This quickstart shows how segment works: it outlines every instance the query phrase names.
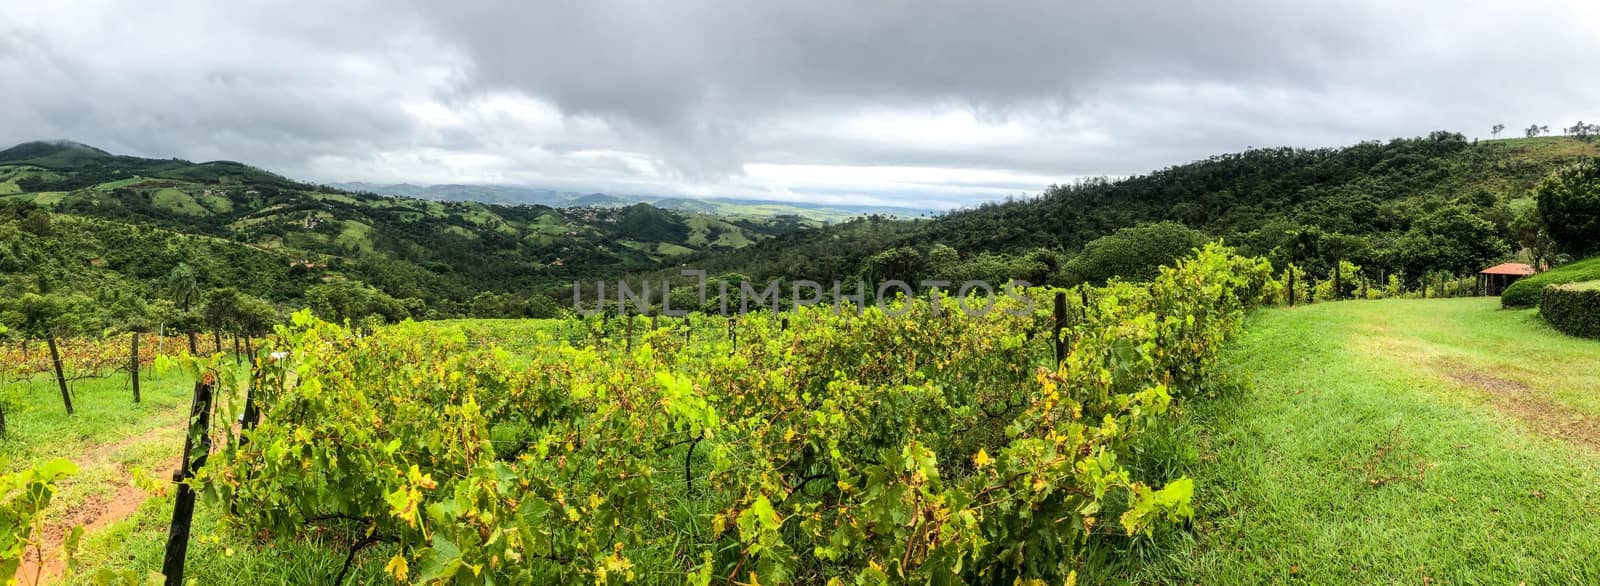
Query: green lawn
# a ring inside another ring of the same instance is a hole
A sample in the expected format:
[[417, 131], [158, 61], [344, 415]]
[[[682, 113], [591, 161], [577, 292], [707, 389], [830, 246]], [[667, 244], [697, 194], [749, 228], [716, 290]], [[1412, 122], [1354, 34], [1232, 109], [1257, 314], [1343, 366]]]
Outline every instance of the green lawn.
[[1109, 579], [1251, 584], [1303, 580], [1307, 583], [1600, 584], [1600, 432], [1593, 422], [1600, 421], [1600, 343], [1563, 336], [1543, 325], [1533, 310], [1501, 311], [1495, 297], [1444, 300], [1357, 301], [1260, 312], [1248, 319], [1247, 331], [1225, 360], [1239, 387], [1191, 405], [1175, 436], [1199, 447], [1180, 467], [1197, 480], [1197, 519], [1192, 531], [1170, 531], [1154, 540], [1116, 543], [1101, 555]]

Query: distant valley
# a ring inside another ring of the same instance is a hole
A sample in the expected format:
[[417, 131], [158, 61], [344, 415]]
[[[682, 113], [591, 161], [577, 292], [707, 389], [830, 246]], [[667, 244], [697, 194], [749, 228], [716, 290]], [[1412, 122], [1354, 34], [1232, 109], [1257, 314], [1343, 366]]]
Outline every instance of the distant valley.
[[509, 205], [540, 205], [554, 207], [620, 207], [643, 203], [662, 209], [691, 213], [727, 216], [772, 217], [790, 215], [830, 223], [836, 223], [867, 215], [906, 218], [936, 215], [940, 210], [906, 207], [809, 203], [743, 198], [695, 198], [664, 196], [568, 192], [532, 187], [448, 184], [439, 185], [381, 184], [358, 182], [331, 183], [331, 186], [344, 190], [381, 195], [400, 196], [442, 201], [465, 201]]

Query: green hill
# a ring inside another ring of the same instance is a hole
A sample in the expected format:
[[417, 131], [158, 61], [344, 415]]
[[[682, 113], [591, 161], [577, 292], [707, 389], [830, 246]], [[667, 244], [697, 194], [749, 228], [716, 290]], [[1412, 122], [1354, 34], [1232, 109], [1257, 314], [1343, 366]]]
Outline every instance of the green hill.
[[396, 297], [413, 297], [430, 304], [463, 303], [480, 292], [505, 293], [543, 290], [581, 278], [653, 270], [685, 255], [746, 245], [804, 226], [786, 218], [707, 218], [640, 204], [600, 208], [555, 208], [538, 205], [500, 205], [380, 196], [300, 183], [238, 162], [219, 161], [202, 163], [117, 156], [78, 143], [33, 142], [0, 151], [0, 199], [36, 205], [56, 217], [98, 218], [131, 227], [150, 227], [225, 240], [288, 257], [331, 259], [347, 277], [371, 284]]
[[47, 213], [35, 207], [0, 201], [0, 298], [13, 299], [27, 292], [80, 292], [100, 297], [134, 295], [146, 300], [167, 297], [161, 281], [181, 262], [194, 267], [200, 288], [233, 287], [256, 296], [279, 302], [302, 300], [304, 290], [328, 277], [341, 275], [345, 263], [318, 256], [309, 257], [322, 270], [305, 270], [306, 254], [275, 251], [218, 238], [111, 221]]
[[1336, 258], [1354, 261], [1372, 281], [1394, 274], [1414, 282], [1433, 272], [1467, 274], [1510, 257], [1521, 247], [1508, 227], [1514, 216], [1512, 202], [1527, 198], [1537, 182], [1556, 168], [1600, 153], [1600, 145], [1566, 137], [1470, 142], [1457, 133], [1437, 132], [1429, 136], [1324, 149], [1272, 148], [1222, 155], [1121, 180], [1097, 179], [1056, 186], [1035, 198], [982, 205], [924, 221], [861, 219], [835, 226], [797, 232], [703, 260], [711, 268], [759, 277], [801, 275], [811, 279], [848, 281], [892, 269], [912, 279], [969, 272], [931, 255], [941, 245], [952, 247], [964, 263], [1019, 263], [1030, 257], [1044, 260], [1053, 280], [1066, 280], [1059, 266], [1093, 240], [1129, 226], [1167, 221], [1178, 222], [1283, 265], [1292, 262], [1324, 279]]

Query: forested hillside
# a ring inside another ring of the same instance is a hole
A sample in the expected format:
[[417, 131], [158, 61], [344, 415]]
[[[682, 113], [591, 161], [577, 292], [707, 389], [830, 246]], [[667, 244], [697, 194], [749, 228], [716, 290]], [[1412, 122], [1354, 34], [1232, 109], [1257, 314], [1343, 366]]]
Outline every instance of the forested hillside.
[[[307, 283], [327, 281], [370, 284], [389, 297], [414, 300], [443, 314], [480, 313], [460, 309], [483, 294], [520, 296], [578, 278], [651, 270], [695, 252], [739, 247], [816, 222], [793, 216], [727, 217], [675, 212], [641, 204], [600, 208], [563, 208], [436, 201], [348, 192], [294, 181], [239, 163], [147, 159], [113, 155], [90, 146], [66, 142], [35, 142], [0, 151], [0, 197], [12, 207], [11, 223], [91, 225], [80, 217], [106, 220], [39, 245], [21, 238], [27, 230], [10, 229], [5, 238], [14, 258], [26, 257], [40, 245], [68, 247], [58, 259], [44, 264], [18, 260], [3, 268], [6, 282], [36, 281], [39, 286], [107, 278], [124, 281], [136, 290], [151, 290], [154, 278], [182, 259], [195, 267], [229, 267], [202, 271], [203, 278], [250, 291], [286, 305], [304, 304]], [[130, 240], [123, 251], [163, 269], [64, 261], [116, 246], [108, 231], [154, 234], [169, 240], [183, 233], [234, 243], [228, 250], [272, 260], [273, 270], [252, 270], [258, 265], [216, 259], [215, 249], [185, 245], [154, 249], [143, 240]], [[308, 279], [277, 278], [294, 264]], [[67, 239], [80, 236], [104, 243], [77, 247]], [[478, 300], [489, 306], [505, 307], [508, 299]], [[553, 309], [547, 299], [538, 305]]]
[[[1094, 240], [1140, 224], [1171, 222], [1269, 258], [1279, 266], [1292, 262], [1317, 275], [1328, 275], [1336, 258], [1352, 261], [1373, 279], [1398, 274], [1413, 282], [1432, 272], [1468, 273], [1530, 247], [1543, 251], [1530, 193], [1552, 170], [1600, 152], [1600, 145], [1576, 138], [1554, 137], [1476, 142], [1454, 133], [1436, 132], [1429, 136], [1327, 149], [1259, 149], [1219, 156], [1121, 180], [1100, 179], [1053, 187], [1036, 198], [983, 205], [919, 223], [864, 219], [845, 224], [789, 234], [744, 250], [702, 257], [711, 268], [762, 278], [797, 274], [820, 280], [891, 275], [907, 279], [977, 275], [1047, 276], [1051, 282], [1095, 281], [1108, 275], [1073, 270], [1072, 263], [1101, 264], [1097, 258], [1073, 258]], [[1160, 264], [1188, 247], [1162, 254], [1128, 237], [1125, 247], [1103, 246], [1096, 254], [1123, 257], [1154, 254], [1145, 264]], [[1168, 224], [1161, 241], [1182, 244], [1187, 239], [1169, 234], [1181, 228]]]
[[[300, 183], [236, 162], [201, 163], [117, 156], [77, 143], [29, 143], [0, 152], [0, 196], [12, 209], [0, 221], [0, 275], [8, 293], [39, 292], [108, 280], [151, 298], [160, 297], [160, 277], [184, 261], [214, 287], [234, 287], [286, 307], [308, 304], [310, 287], [343, 288], [340, 298], [369, 299], [383, 312], [350, 302], [348, 311], [398, 317], [549, 315], [566, 302], [573, 281], [674, 272], [684, 264], [739, 278], [832, 280], [1017, 279], [1053, 284], [1098, 283], [1115, 276], [1137, 279], [1202, 242], [1219, 238], [1281, 266], [1291, 263], [1322, 279], [1339, 259], [1371, 281], [1395, 276], [1412, 283], [1439, 273], [1461, 274], [1521, 254], [1547, 258], [1554, 253], [1534, 209], [1531, 190], [1554, 170], [1600, 152], [1600, 146], [1577, 138], [1555, 137], [1477, 142], [1439, 131], [1430, 136], [1332, 149], [1260, 149], [1225, 155], [1120, 180], [1100, 179], [1053, 187], [1036, 198], [987, 204], [929, 219], [906, 220], [874, 215], [826, 226], [794, 216], [756, 217], [686, 213], [645, 205], [569, 208], [453, 202], [380, 196]], [[40, 237], [39, 226], [51, 226], [51, 238]]]

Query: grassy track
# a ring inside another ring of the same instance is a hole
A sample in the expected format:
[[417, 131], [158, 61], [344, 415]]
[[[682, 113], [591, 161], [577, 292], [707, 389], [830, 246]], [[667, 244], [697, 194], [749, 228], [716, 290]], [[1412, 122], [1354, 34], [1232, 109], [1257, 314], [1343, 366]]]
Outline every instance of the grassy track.
[[1544, 326], [1533, 311], [1500, 311], [1497, 298], [1350, 302], [1268, 311], [1255, 315], [1226, 361], [1244, 388], [1195, 405], [1184, 428], [1200, 449], [1189, 468], [1198, 485], [1199, 511], [1195, 531], [1128, 546], [1149, 564], [1123, 566], [1119, 578], [1192, 580], [1202, 583], [1430, 583], [1435, 584], [1600, 583], [1600, 470], [1600, 397], [1600, 343], [1566, 337]]

